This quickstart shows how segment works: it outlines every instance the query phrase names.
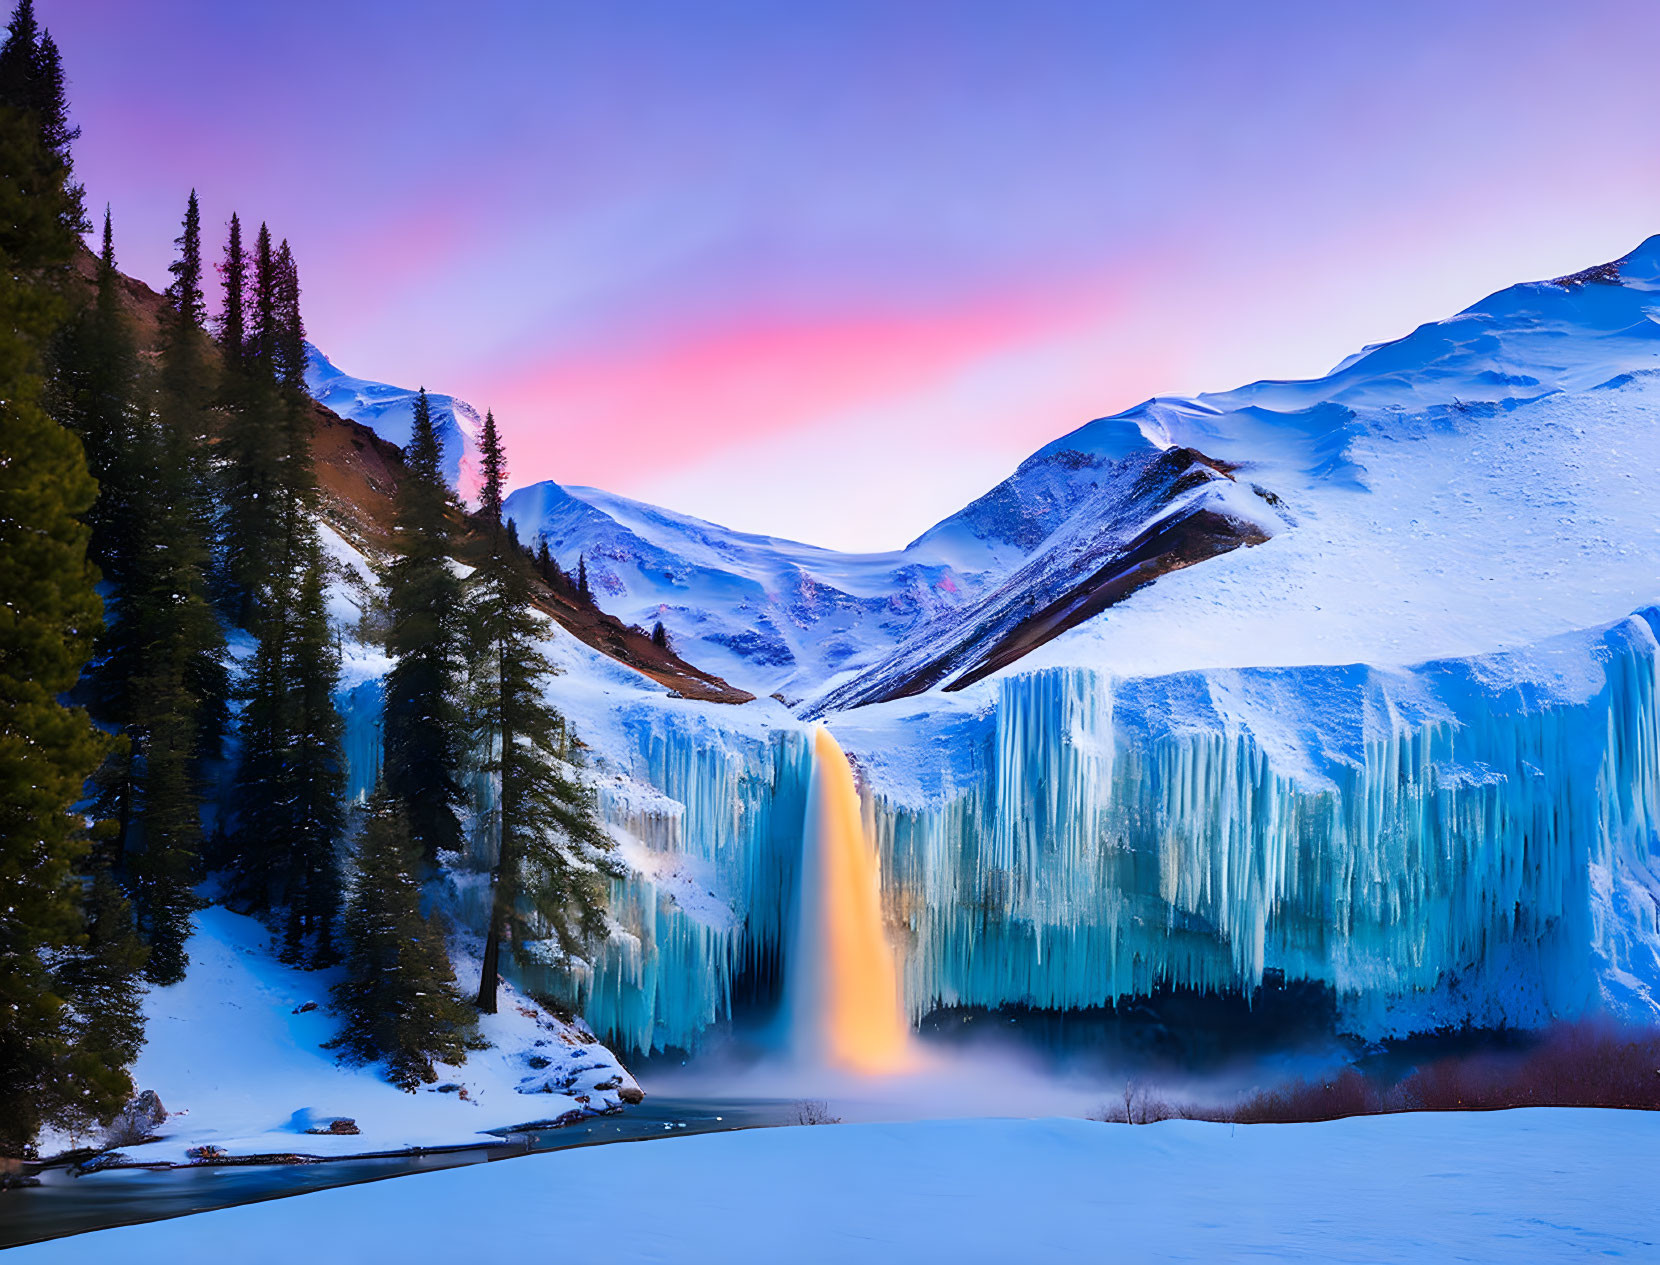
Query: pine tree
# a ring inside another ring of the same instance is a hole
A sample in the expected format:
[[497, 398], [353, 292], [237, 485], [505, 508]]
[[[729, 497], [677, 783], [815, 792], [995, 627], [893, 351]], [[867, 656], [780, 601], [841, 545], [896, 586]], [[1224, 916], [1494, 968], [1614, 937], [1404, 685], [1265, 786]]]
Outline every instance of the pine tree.
[[252, 626], [261, 605], [272, 601], [271, 577], [295, 546], [291, 498], [286, 492], [296, 481], [298, 465], [309, 467], [309, 450], [294, 417], [300, 404], [284, 391], [275, 373], [275, 354], [281, 338], [277, 315], [277, 275], [269, 228], [262, 224], [252, 260], [243, 254], [238, 221], [233, 215], [225, 266], [225, 313], [221, 323], [221, 340], [231, 364], [226, 381], [226, 465], [222, 588], [228, 613], [244, 627]]
[[654, 645], [666, 651], [669, 647], [669, 638], [667, 630], [663, 622], [659, 620], [654, 625], [651, 636]]
[[[0, 50], [0, 613], [0, 873], [0, 1138], [0, 1155], [23, 1155], [61, 1089], [64, 1065], [89, 1052], [51, 964], [82, 935], [81, 892], [73, 874], [87, 851], [81, 819], [73, 809], [107, 745], [84, 711], [63, 704], [90, 654], [101, 608], [86, 554], [89, 532], [83, 520], [98, 491], [86, 468], [81, 442], [42, 409], [44, 349], [63, 312], [54, 280], [67, 272], [81, 218], [67, 163], [48, 148], [37, 116], [19, 97], [19, 59], [35, 45], [32, 9], [25, 0], [13, 16], [10, 35]], [[119, 1089], [89, 1085], [89, 1110], [114, 1112]]]
[[117, 1108], [130, 1099], [135, 1088], [128, 1070], [144, 1042], [143, 991], [137, 981], [149, 955], [134, 926], [132, 910], [107, 868], [97, 865], [83, 887], [83, 933], [59, 957], [54, 974], [57, 991], [69, 1000], [66, 1016], [70, 1039], [68, 1050], [53, 1074], [46, 1109], [53, 1122], [75, 1134], [87, 1133], [96, 1123], [108, 1123]]
[[38, 112], [41, 102], [40, 86], [37, 79], [38, 49], [41, 35], [32, 0], [19, 0], [9, 20], [7, 38], [0, 48], [0, 104], [23, 111]]
[[234, 893], [247, 907], [260, 911], [283, 909], [284, 957], [316, 966], [334, 959], [334, 923], [339, 903], [338, 847], [344, 824], [342, 804], [345, 776], [341, 720], [333, 698], [340, 671], [326, 615], [324, 565], [314, 520], [316, 485], [310, 446], [311, 404], [304, 392], [304, 335], [297, 268], [286, 240], [273, 249], [270, 229], [262, 224], [254, 253], [249, 311], [252, 315], [237, 398], [228, 558], [230, 575], [257, 643], [243, 684], [242, 757], [236, 780], [236, 833], [229, 860]]
[[493, 838], [492, 897], [476, 1005], [486, 1013], [495, 1013], [502, 945], [551, 936], [565, 955], [580, 956], [602, 935], [609, 878], [616, 874], [611, 841], [599, 821], [594, 795], [577, 773], [573, 743], [563, 718], [546, 700], [547, 683], [555, 670], [538, 648], [543, 632], [531, 603], [532, 591], [526, 562], [510, 522], [508, 532], [496, 534], [489, 557], [470, 576], [467, 585], [470, 674], [468, 696], [471, 737], [480, 772], [495, 783], [494, 808], [479, 805], [478, 820]]
[[[148, 974], [157, 983], [182, 979], [200, 854], [201, 762], [216, 758], [224, 724], [223, 637], [206, 599], [207, 546], [198, 533], [192, 436], [176, 434], [167, 414], [177, 402], [166, 384], [180, 375], [164, 365], [161, 390], [142, 380], [133, 337], [119, 302], [111, 220], [106, 211], [95, 301], [60, 341], [56, 390], [61, 415], [84, 435], [102, 483], [92, 518], [95, 557], [103, 563], [110, 600], [87, 695], [99, 720], [123, 735], [98, 776], [94, 810], [115, 822], [112, 864], [134, 896], [138, 921], [151, 945]], [[163, 359], [180, 350], [180, 331], [172, 328]]]
[[279, 880], [285, 871], [286, 817], [282, 807], [287, 787], [290, 734], [290, 685], [285, 647], [288, 635], [288, 609], [280, 592], [277, 599], [262, 607], [254, 621], [255, 646], [238, 688], [243, 705], [239, 723], [240, 752], [232, 794], [233, 835], [226, 858], [230, 893], [243, 908], [261, 913], [280, 898]]
[[[125, 317], [119, 307], [111, 219], [106, 209], [94, 302], [71, 318], [58, 335], [52, 356], [54, 373], [48, 395], [54, 415], [81, 436], [90, 472], [98, 484], [98, 495], [87, 517], [91, 528], [88, 555], [99, 568], [110, 595], [96, 643], [96, 659], [76, 692], [105, 726], [123, 731], [134, 718], [132, 683], [144, 673], [145, 629], [129, 616], [142, 547], [144, 475], [138, 407], [138, 355]], [[137, 791], [131, 745], [125, 738], [109, 747], [107, 762], [98, 774], [95, 814], [115, 822], [114, 865], [122, 868], [133, 822]]]
[[345, 760], [341, 744], [343, 726], [334, 698], [340, 670], [326, 615], [324, 566], [313, 526], [296, 510], [299, 534], [293, 561], [279, 565], [255, 620], [255, 649], [243, 683], [242, 750], [234, 796], [236, 830], [229, 863], [232, 891], [247, 908], [258, 911], [283, 908], [285, 956], [315, 966], [334, 960], [334, 921], [339, 901], [338, 848], [344, 825]]
[[245, 358], [247, 345], [247, 302], [246, 293], [249, 263], [244, 247], [239, 217], [233, 212], [229, 223], [227, 244], [224, 259], [218, 266], [223, 294], [221, 313], [218, 324], [219, 338], [227, 360], [236, 366]]
[[287, 908], [284, 942], [286, 956], [316, 966], [335, 960], [334, 925], [340, 898], [338, 850], [344, 830], [345, 759], [342, 746], [343, 724], [334, 699], [339, 680], [339, 663], [327, 621], [323, 561], [314, 532], [308, 532], [289, 645], [288, 677], [292, 682], [292, 741], [283, 772], [288, 864], [283, 893]]
[[143, 522], [135, 575], [117, 608], [123, 639], [135, 644], [126, 733], [130, 743], [129, 763], [137, 801], [133, 816], [137, 846], [125, 859], [139, 923], [151, 949], [146, 975], [155, 983], [168, 984], [183, 978], [191, 913], [200, 906], [193, 889], [201, 871], [204, 765], [216, 759], [224, 725], [226, 681], [222, 660], [224, 636], [207, 598], [204, 570], [208, 554], [191, 511], [190, 465], [179, 459], [180, 442], [158, 415], [145, 430], [146, 445], [137, 458], [149, 474], [140, 500]]
[[312, 402], [305, 389], [305, 333], [300, 304], [300, 289], [297, 267], [286, 238], [282, 241], [271, 267], [273, 330], [271, 338], [273, 349], [272, 374], [281, 392], [283, 408], [283, 450], [279, 477], [286, 506], [291, 515], [286, 534], [290, 552], [304, 548], [298, 521], [293, 515], [315, 510], [317, 487], [311, 455]]
[[480, 445], [482, 481], [479, 512], [492, 532], [498, 529], [501, 519], [504, 482], [507, 471], [504, 450], [492, 412], [487, 409]]
[[39, 144], [29, 158], [36, 174], [23, 187], [38, 191], [55, 203], [54, 211], [62, 214], [64, 225], [77, 234], [87, 230], [82, 187], [73, 182], [72, 146], [81, 130], [69, 123], [64, 79], [59, 52], [49, 33], [40, 28], [34, 14], [32, 0], [20, 0], [9, 22], [7, 38], [0, 47], [0, 107], [10, 107], [25, 114]]
[[460, 850], [461, 830], [457, 809], [463, 798], [458, 779], [463, 721], [457, 702], [460, 672], [461, 586], [449, 562], [452, 499], [441, 472], [441, 448], [424, 388], [417, 396], [411, 442], [405, 456], [406, 473], [398, 485], [395, 503], [397, 557], [388, 571], [387, 589], [390, 625], [386, 644], [395, 662], [386, 679], [384, 712], [385, 776], [388, 792], [404, 806], [413, 839], [427, 865], [436, 864], [440, 852]]
[[62, 331], [53, 354], [54, 372], [49, 400], [54, 415], [80, 435], [99, 494], [90, 518], [92, 529], [90, 556], [107, 581], [119, 585], [128, 581], [136, 546], [138, 486], [143, 474], [131, 460], [139, 442], [137, 408], [138, 353], [127, 317], [121, 309], [119, 275], [116, 269], [111, 216], [106, 208], [93, 304], [77, 314]]
[[185, 606], [190, 654], [185, 668], [186, 686], [197, 699], [196, 775], [220, 757], [229, 720], [224, 635], [206, 600], [218, 515], [211, 458], [216, 363], [207, 336], [199, 209], [195, 192], [191, 192], [177, 245], [179, 254], [169, 268], [172, 275], [163, 322], [161, 387], [159, 406], [162, 433], [159, 475], [166, 481], [168, 548], [177, 560], [176, 577]]
[[556, 569], [546, 537], [539, 537], [536, 559], [538, 571], [544, 581], [550, 584], [554, 583], [554, 573]]
[[340, 1050], [348, 1061], [386, 1060], [390, 1081], [409, 1091], [436, 1079], [433, 1061], [460, 1062], [477, 1043], [472, 1012], [458, 996], [440, 922], [421, 913], [420, 852], [412, 842], [403, 806], [381, 786], [370, 801], [358, 848], [355, 873], [341, 927], [348, 946], [345, 977], [333, 990], [333, 1010], [345, 1020], [342, 1033], [327, 1047]]
[[201, 245], [200, 209], [196, 191], [191, 189], [180, 235], [175, 241], [179, 256], [167, 267], [172, 279], [165, 293], [169, 311], [176, 320], [178, 328], [201, 331], [205, 328], [207, 318]]
[[273, 317], [275, 326], [274, 345], [276, 376], [284, 385], [301, 393], [305, 388], [304, 376], [306, 367], [305, 335], [300, 305], [301, 294], [296, 263], [286, 237], [281, 241], [273, 265]]
[[248, 331], [248, 357], [262, 375], [278, 380], [277, 360], [281, 331], [278, 315], [278, 285], [275, 254], [268, 225], [261, 222], [252, 259], [253, 286], [250, 327]]
[[579, 561], [577, 583], [577, 590], [582, 599], [588, 602], [592, 602], [592, 594], [587, 575], [585, 560], [585, 554], [579, 554]]
[[140, 928], [150, 949], [145, 976], [158, 985], [172, 984], [184, 979], [192, 914], [201, 904], [193, 889], [200, 876], [201, 830], [201, 799], [191, 768], [196, 735], [195, 700], [184, 681], [184, 647], [178, 646], [133, 686], [139, 713], [129, 731], [139, 802], [135, 816], [138, 848], [126, 857]]

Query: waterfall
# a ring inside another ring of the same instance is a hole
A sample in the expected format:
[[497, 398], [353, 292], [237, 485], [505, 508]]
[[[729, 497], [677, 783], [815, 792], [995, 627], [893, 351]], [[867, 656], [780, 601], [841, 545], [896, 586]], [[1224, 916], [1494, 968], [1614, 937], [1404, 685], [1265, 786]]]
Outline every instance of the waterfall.
[[820, 727], [814, 735], [814, 757], [807, 802], [797, 912], [788, 998], [792, 1046], [803, 1060], [870, 1074], [900, 1069], [905, 1063], [909, 1034], [899, 996], [896, 960], [884, 929], [878, 857], [864, 824], [860, 800], [849, 761], [827, 729]]

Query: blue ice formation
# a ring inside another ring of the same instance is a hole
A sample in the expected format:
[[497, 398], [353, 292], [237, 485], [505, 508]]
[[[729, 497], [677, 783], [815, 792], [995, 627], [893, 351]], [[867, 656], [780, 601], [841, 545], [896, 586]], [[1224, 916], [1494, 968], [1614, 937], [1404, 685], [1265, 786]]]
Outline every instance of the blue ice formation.
[[[913, 1018], [945, 1004], [1093, 1007], [1164, 985], [1249, 993], [1270, 969], [1332, 986], [1348, 1029], [1374, 1036], [1469, 1024], [1527, 1026], [1595, 1011], [1655, 1014], [1660, 993], [1660, 613], [1651, 608], [1610, 627], [1525, 650], [1396, 670], [1362, 666], [1227, 670], [1123, 680], [1086, 668], [1050, 668], [1003, 676], [930, 711], [883, 704], [829, 721], [865, 776], [866, 817], [882, 860], [885, 908]], [[657, 703], [627, 706], [613, 719], [622, 740], [596, 770], [603, 808], [632, 870], [613, 890], [613, 934], [588, 965], [541, 959], [527, 950], [513, 968], [521, 985], [577, 1007], [602, 1037], [631, 1049], [691, 1048], [731, 1014], [733, 982], [744, 972], [776, 972], [785, 947], [811, 757], [805, 728], [723, 725], [720, 708]], [[889, 786], [883, 769], [921, 770], [920, 785]], [[367, 780], [357, 763], [373, 744], [352, 735], [353, 788]]]
[[887, 804], [874, 792], [871, 816], [885, 865], [891, 920], [902, 937], [907, 1001], [914, 1016], [946, 1003], [1089, 1007], [1164, 985], [1249, 992], [1268, 968], [1333, 986], [1349, 1028], [1375, 1035], [1469, 1023], [1523, 1026], [1603, 1008], [1653, 1014], [1660, 977], [1660, 833], [1660, 711], [1656, 711], [1658, 612], [1651, 609], [1603, 631], [1534, 650], [1390, 671], [1360, 666], [1211, 672], [1115, 682], [1086, 669], [1048, 669], [1001, 679], [994, 706], [958, 742], [971, 746], [968, 790], [922, 807]]

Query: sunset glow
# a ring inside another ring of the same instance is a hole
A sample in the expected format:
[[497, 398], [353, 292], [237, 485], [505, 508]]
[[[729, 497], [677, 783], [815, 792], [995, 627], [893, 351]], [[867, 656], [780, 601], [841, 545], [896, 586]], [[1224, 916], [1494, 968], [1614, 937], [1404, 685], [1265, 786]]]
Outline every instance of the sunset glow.
[[[1654, 10], [1619, 0], [1573, 5], [1228, 6], [837, 6], [827, 9], [646, 4], [627, 18], [574, 6], [459, 12], [430, 1], [399, 6], [395, 26], [370, 8], [159, 3], [59, 5], [52, 26], [77, 76], [78, 166], [93, 204], [115, 203], [120, 256], [136, 274], [161, 283], [184, 196], [198, 184], [211, 239], [235, 209], [295, 242], [312, 338], [352, 374], [450, 392], [497, 411], [518, 485], [548, 478], [655, 499], [735, 526], [861, 549], [897, 547], [1007, 473], [1036, 445], [1151, 394], [1227, 389], [1252, 376], [1315, 376], [1356, 349], [1453, 312], [1519, 277], [1557, 275], [1625, 253], [1655, 227], [1660, 167], [1637, 161], [1660, 100], [1653, 75], [1575, 71], [1657, 32]], [[205, 50], [258, 46], [261, 58], [228, 61]], [[178, 136], [162, 153], [137, 141], [154, 133]]]

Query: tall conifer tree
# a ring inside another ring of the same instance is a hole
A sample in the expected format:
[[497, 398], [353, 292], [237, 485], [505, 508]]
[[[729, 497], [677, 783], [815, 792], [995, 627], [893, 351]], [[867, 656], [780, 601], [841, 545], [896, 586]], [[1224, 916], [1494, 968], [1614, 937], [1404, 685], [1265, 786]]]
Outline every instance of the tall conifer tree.
[[251, 628], [261, 607], [277, 600], [272, 577], [282, 576], [284, 585], [292, 581], [293, 573], [278, 564], [296, 549], [293, 490], [302, 469], [309, 475], [309, 442], [294, 418], [302, 404], [283, 389], [276, 358], [280, 340], [276, 257], [268, 225], [261, 224], [252, 257], [242, 256], [237, 221], [232, 217], [233, 241], [227, 246], [225, 314], [222, 337], [228, 353], [238, 357], [229, 375], [223, 582], [231, 615], [240, 623]]
[[8, 24], [8, 35], [0, 49], [0, 104], [21, 111], [39, 144], [39, 165], [48, 182], [28, 187], [61, 207], [66, 225], [76, 234], [87, 229], [82, 188], [73, 181], [72, 147], [81, 130], [69, 122], [64, 76], [59, 52], [50, 34], [40, 27], [34, 14], [32, 0], [19, 0]]
[[480, 442], [482, 485], [479, 511], [492, 535], [500, 529], [504, 484], [506, 473], [505, 451], [491, 410], [487, 410]]
[[341, 744], [342, 724], [334, 699], [339, 667], [326, 616], [324, 563], [313, 516], [316, 487], [310, 448], [311, 404], [303, 389], [304, 337], [297, 270], [286, 240], [275, 249], [268, 228], [262, 224], [256, 247], [243, 413], [239, 424], [259, 434], [267, 463], [258, 481], [268, 490], [256, 539], [266, 574], [253, 588], [249, 616], [257, 642], [244, 690], [243, 759], [238, 776], [238, 827], [232, 867], [240, 897], [257, 909], [283, 908], [284, 955], [316, 966], [334, 958], [334, 922], [339, 902], [338, 847], [343, 828], [344, 759]]
[[166, 484], [168, 547], [174, 558], [182, 605], [182, 635], [189, 641], [184, 683], [196, 700], [197, 772], [219, 758], [229, 719], [224, 634], [206, 601], [218, 516], [211, 453], [216, 366], [207, 335], [199, 206], [192, 190], [178, 239], [162, 329], [162, 363], [159, 408], [162, 420], [160, 476]]
[[304, 956], [310, 965], [322, 965], [335, 959], [334, 929], [340, 898], [338, 849], [344, 830], [345, 759], [342, 745], [343, 725], [333, 697], [339, 681], [339, 663], [326, 616], [324, 565], [314, 531], [308, 531], [303, 547], [303, 558], [289, 638], [289, 665], [292, 742], [282, 771], [287, 863], [283, 894], [287, 910], [284, 937], [285, 955], [294, 961]]
[[218, 266], [222, 288], [222, 304], [218, 327], [219, 338], [226, 358], [234, 364], [239, 363], [247, 352], [247, 285], [249, 262], [244, 246], [239, 216], [233, 213], [229, 222], [226, 248], [223, 260]]
[[300, 304], [301, 294], [296, 263], [286, 237], [278, 247], [272, 268], [274, 339], [276, 377], [287, 387], [303, 393], [305, 387], [304, 375], [306, 366], [305, 332]]
[[[110, 217], [106, 212], [95, 302], [70, 329], [59, 348], [57, 397], [65, 414], [96, 454], [102, 484], [93, 517], [94, 544], [100, 539], [110, 599], [92, 682], [91, 703], [100, 720], [123, 736], [98, 776], [97, 810], [114, 822], [112, 865], [133, 893], [139, 925], [151, 945], [147, 971], [154, 982], [170, 983], [183, 976], [200, 852], [200, 760], [216, 755], [223, 715], [223, 637], [206, 599], [204, 574], [208, 553], [196, 520], [191, 437], [174, 433], [172, 371], [164, 364], [159, 387], [142, 377], [132, 332], [121, 307]], [[178, 348], [177, 330], [170, 330], [163, 360]]]
[[278, 294], [275, 252], [268, 224], [262, 222], [258, 231], [252, 258], [253, 291], [248, 334], [250, 357], [267, 376], [277, 380], [276, 361], [280, 335], [280, 327], [277, 314]]
[[404, 806], [409, 830], [426, 865], [436, 864], [440, 852], [460, 850], [461, 830], [457, 809], [463, 798], [459, 782], [463, 720], [457, 702], [460, 675], [461, 585], [449, 561], [452, 498], [441, 471], [442, 451], [424, 388], [416, 398], [411, 440], [396, 495], [396, 558], [388, 572], [387, 587], [390, 622], [387, 643], [395, 662], [386, 680], [384, 715], [385, 775], [388, 792]]
[[95, 274], [95, 301], [74, 316], [61, 333], [53, 353], [54, 371], [50, 402], [55, 415], [80, 435], [99, 494], [90, 517], [92, 529], [90, 556], [107, 581], [120, 585], [129, 579], [136, 547], [138, 485], [143, 477], [131, 458], [139, 443], [138, 392], [139, 359], [131, 328], [120, 302], [120, 283], [115, 261], [111, 216], [105, 209], [102, 246]]
[[412, 842], [403, 806], [381, 786], [370, 801], [358, 847], [355, 872], [342, 924], [349, 951], [344, 980], [333, 990], [333, 1008], [344, 1020], [342, 1034], [330, 1045], [352, 1061], [386, 1060], [391, 1081], [410, 1092], [435, 1079], [434, 1061], [459, 1062], [477, 1045], [473, 1013], [458, 996], [440, 921], [421, 912], [420, 849]]
[[565, 955], [581, 956], [603, 932], [608, 879], [617, 873], [610, 839], [600, 824], [594, 797], [577, 772], [571, 736], [562, 716], [546, 701], [547, 684], [554, 670], [538, 647], [545, 632], [533, 607], [529, 567], [511, 521], [503, 532], [499, 516], [506, 462], [498, 439], [486, 456], [481, 504], [496, 507], [488, 523], [492, 549], [467, 582], [469, 671], [468, 705], [472, 744], [481, 773], [494, 785], [493, 805], [479, 804], [477, 817], [494, 854], [490, 911], [476, 1003], [486, 1014], [496, 1012], [501, 947], [551, 936]]
[[0, 987], [0, 1155], [24, 1155], [44, 1117], [66, 1112], [72, 1086], [80, 1110], [107, 1120], [131, 1090], [123, 1068], [131, 1053], [88, 1032], [86, 1017], [97, 1012], [98, 992], [84, 986], [69, 967], [86, 954], [108, 966], [111, 995], [130, 1000], [133, 974], [88, 931], [86, 887], [74, 876], [88, 848], [77, 804], [107, 745], [85, 712], [62, 702], [86, 663], [101, 616], [84, 519], [97, 495], [78, 439], [43, 410], [43, 352], [63, 313], [59, 283], [66, 274], [83, 218], [78, 190], [71, 185], [61, 68], [42, 94], [32, 66], [56, 67], [55, 49], [38, 32], [29, 0], [22, 0], [0, 51], [0, 612], [0, 754]]

